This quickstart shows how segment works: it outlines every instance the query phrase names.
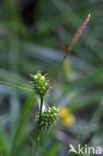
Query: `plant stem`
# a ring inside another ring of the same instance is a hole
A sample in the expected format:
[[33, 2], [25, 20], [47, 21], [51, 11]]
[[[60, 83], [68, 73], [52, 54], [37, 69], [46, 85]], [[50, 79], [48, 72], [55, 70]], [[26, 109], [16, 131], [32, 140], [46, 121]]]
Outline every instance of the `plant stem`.
[[40, 97], [40, 101], [41, 99], [40, 106], [39, 119], [38, 123], [37, 127], [38, 125], [38, 132], [36, 140], [35, 151], [34, 152], [34, 156], [36, 156], [37, 151], [39, 146], [40, 138], [40, 133], [39, 124], [41, 120], [42, 113], [43, 103], [43, 98], [45, 97], [41, 96]]
[[38, 134], [36, 139], [36, 143], [35, 147], [34, 156], [38, 155], [37, 154], [38, 146], [39, 146], [40, 136], [40, 131], [38, 129]]
[[90, 16], [92, 15], [89, 14], [83, 23], [75, 34], [70, 44], [67, 49], [63, 58], [57, 68], [51, 80], [50, 81], [50, 86], [58, 73], [61, 67], [64, 62], [64, 61], [73, 48], [76, 43], [84, 30], [86, 27], [90, 19]]
[[58, 73], [66, 58], [68, 54], [69, 53], [65, 53], [64, 57], [63, 57], [58, 66], [51, 80], [50, 81], [50, 86]]
[[40, 109], [39, 118], [39, 122], [40, 122], [42, 114], [43, 102], [43, 96], [40, 96], [41, 101], [40, 105]]

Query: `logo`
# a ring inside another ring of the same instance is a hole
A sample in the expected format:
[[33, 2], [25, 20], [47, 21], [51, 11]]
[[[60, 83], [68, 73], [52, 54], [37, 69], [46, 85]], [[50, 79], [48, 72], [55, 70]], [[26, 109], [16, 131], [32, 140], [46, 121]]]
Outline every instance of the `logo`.
[[68, 154], [72, 152], [78, 154], [96, 154], [100, 155], [103, 154], [103, 147], [90, 147], [86, 145], [82, 146], [79, 144], [78, 144], [76, 148], [71, 144], [70, 143], [69, 148], [70, 148], [68, 152]]
[[70, 146], [70, 150], [69, 150], [68, 154], [71, 152], [78, 153], [75, 149], [72, 144], [68, 145]]

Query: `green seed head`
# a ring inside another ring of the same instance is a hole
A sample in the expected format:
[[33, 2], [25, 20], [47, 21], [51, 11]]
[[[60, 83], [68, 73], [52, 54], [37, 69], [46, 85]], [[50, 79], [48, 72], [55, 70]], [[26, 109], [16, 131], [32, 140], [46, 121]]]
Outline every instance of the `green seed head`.
[[57, 108], [53, 106], [54, 107], [50, 107], [45, 111], [44, 111], [42, 115], [41, 120], [39, 123], [39, 126], [42, 131], [44, 130], [50, 132], [52, 129], [53, 131], [53, 129], [55, 126], [59, 118], [59, 109], [57, 109]]
[[39, 71], [36, 75], [32, 75], [33, 83], [34, 89], [37, 94], [41, 96], [44, 96], [45, 95], [47, 90], [48, 90], [49, 86], [49, 85], [46, 75], [42, 75]]

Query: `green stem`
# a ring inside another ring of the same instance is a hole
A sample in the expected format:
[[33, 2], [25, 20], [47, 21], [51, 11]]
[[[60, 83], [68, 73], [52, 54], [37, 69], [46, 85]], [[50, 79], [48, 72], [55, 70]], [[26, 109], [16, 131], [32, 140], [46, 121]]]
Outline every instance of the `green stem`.
[[50, 86], [58, 73], [65, 60], [68, 55], [68, 53], [65, 53], [64, 57], [63, 57], [58, 66], [51, 80], [50, 81]]
[[67, 56], [71, 51], [78, 40], [82, 33], [86, 27], [90, 19], [90, 14], [89, 14], [83, 23], [75, 34], [69, 46], [66, 51], [64, 56], [56, 70], [50, 82], [50, 86], [51, 84], [55, 78], [63, 63]]
[[40, 99], [41, 99], [40, 108], [39, 118], [39, 122], [40, 122], [42, 114], [43, 102], [43, 96], [41, 96]]
[[39, 146], [40, 138], [40, 131], [38, 131], [38, 135], [36, 139], [36, 143], [35, 147], [34, 156], [38, 155], [37, 154], [37, 151]]
[[39, 146], [40, 138], [40, 133], [39, 124], [41, 120], [42, 113], [43, 103], [43, 98], [45, 97], [41, 96], [40, 95], [41, 103], [40, 101], [40, 106], [39, 119], [37, 127], [38, 125], [38, 132], [36, 140], [35, 151], [34, 152], [34, 156], [36, 156], [37, 151]]
[[17, 88], [28, 92], [34, 93], [34, 91], [30, 89], [24, 88], [20, 86], [13, 84], [1, 81], [0, 80], [0, 84], [4, 84], [9, 86]]

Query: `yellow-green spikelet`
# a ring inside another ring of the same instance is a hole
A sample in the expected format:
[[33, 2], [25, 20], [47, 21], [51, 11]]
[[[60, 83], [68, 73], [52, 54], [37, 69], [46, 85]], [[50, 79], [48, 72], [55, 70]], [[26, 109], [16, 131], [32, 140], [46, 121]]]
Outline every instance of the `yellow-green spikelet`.
[[56, 124], [59, 118], [59, 109], [57, 109], [57, 108], [53, 106], [54, 107], [50, 107], [45, 111], [43, 112], [40, 123], [39, 124], [41, 130], [43, 131], [44, 130], [50, 132], [48, 131], [52, 131]]
[[37, 94], [41, 96], [44, 96], [46, 93], [49, 87], [49, 85], [46, 75], [42, 75], [39, 71], [36, 75], [32, 75], [33, 83], [34, 89]]

